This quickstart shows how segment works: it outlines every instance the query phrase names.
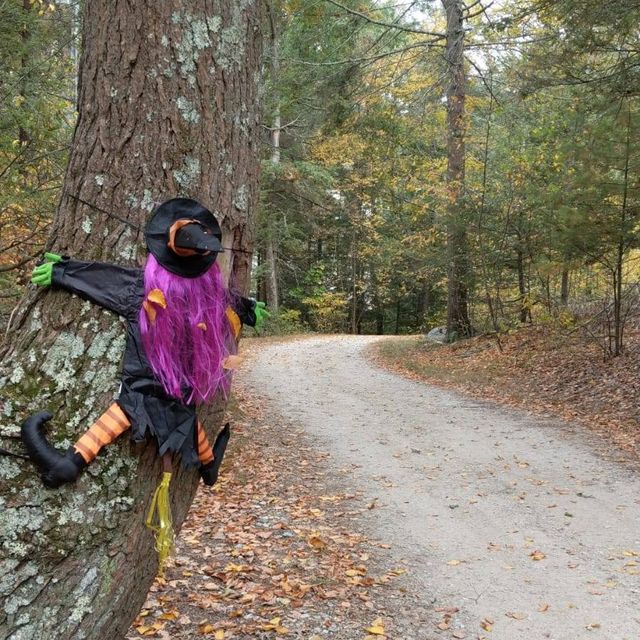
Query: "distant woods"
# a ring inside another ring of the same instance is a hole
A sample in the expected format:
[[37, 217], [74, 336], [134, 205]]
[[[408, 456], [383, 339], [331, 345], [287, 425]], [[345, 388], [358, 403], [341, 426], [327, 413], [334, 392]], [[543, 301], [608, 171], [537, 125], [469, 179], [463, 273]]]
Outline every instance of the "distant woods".
[[637, 312], [640, 275], [638, 264], [639, 113], [640, 9], [635, 2], [608, 4], [590, 0], [506, 2], [497, 7], [479, 0], [390, 4], [328, 1], [272, 4], [272, 18], [277, 24], [271, 50], [278, 53], [278, 66], [269, 66], [265, 125], [279, 130], [278, 163], [265, 153], [258, 233], [258, 290], [270, 302], [275, 282], [281, 317], [323, 331], [406, 333], [447, 325], [451, 339], [481, 332], [501, 332], [529, 323], [550, 323], [594, 337], [609, 355], [623, 351], [626, 321]]
[[[626, 332], [636, 327], [640, 292], [640, 266], [638, 262], [640, 35], [640, 7], [634, 2], [603, 3], [598, 0], [508, 1], [495, 6], [483, 0], [447, 0], [383, 4], [366, 0], [297, 0], [266, 3], [264, 19], [262, 195], [255, 215], [254, 291], [273, 308], [272, 331], [316, 330], [373, 333], [408, 333], [446, 325], [451, 339], [485, 331], [500, 333], [530, 323], [546, 323], [592, 337], [609, 356], [623, 352]], [[40, 251], [41, 233], [55, 207], [73, 118], [77, 17], [74, 5], [16, 1], [3, 3], [0, 123], [0, 304], [5, 322], [26, 278], [26, 259]]]

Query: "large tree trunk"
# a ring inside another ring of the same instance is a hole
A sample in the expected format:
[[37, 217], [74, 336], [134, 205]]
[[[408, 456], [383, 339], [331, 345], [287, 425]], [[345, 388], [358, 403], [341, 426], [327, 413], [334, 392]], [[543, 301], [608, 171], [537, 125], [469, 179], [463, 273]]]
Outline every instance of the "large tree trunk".
[[[141, 264], [144, 258], [144, 223], [155, 204], [175, 195], [192, 196], [212, 208], [222, 224], [224, 246], [246, 251], [251, 245], [249, 214], [256, 201], [258, 158], [256, 98], [259, 79], [260, 4], [252, 0], [171, 0], [130, 3], [88, 0], [85, 7], [84, 44], [80, 68], [78, 121], [63, 194], [48, 243], [50, 250], [82, 259]], [[46, 492], [30, 462], [0, 456], [0, 637], [16, 639], [121, 638], [141, 606], [158, 567], [153, 538], [142, 523], [161, 471], [154, 444], [133, 449], [124, 436], [95, 461], [73, 486]], [[49, 437], [60, 449], [73, 442], [109, 404], [118, 387], [118, 370], [124, 344], [123, 326], [116, 317], [64, 292], [30, 291], [22, 302], [2, 351], [3, 370], [0, 379], [0, 446], [20, 452], [19, 425], [28, 414], [47, 408], [55, 415]], [[197, 486], [197, 473], [174, 470], [172, 508], [176, 529], [180, 528]], [[237, 289], [245, 289], [250, 265], [248, 254], [240, 252], [224, 255], [224, 267]], [[203, 417], [210, 432], [218, 426], [223, 407], [219, 404]]]
[[447, 330], [449, 336], [465, 337], [471, 335], [472, 330], [468, 315], [468, 251], [464, 211], [465, 161], [465, 125], [464, 118], [465, 96], [464, 43], [464, 3], [460, 0], [442, 0], [447, 20], [445, 58], [448, 66], [447, 103], [447, 137], [448, 157], [447, 180], [447, 243], [448, 277]]
[[[280, 28], [278, 10], [270, 3], [269, 8], [271, 69], [271, 80], [273, 87], [276, 92], [274, 108], [270, 131], [271, 155], [271, 161], [274, 166], [280, 165], [281, 160], [280, 138], [281, 134], [281, 109], [280, 100], [277, 90], [279, 83], [280, 69], [279, 46], [279, 32]], [[268, 222], [268, 232], [266, 240], [265, 260], [266, 270], [265, 274], [266, 286], [266, 303], [273, 312], [278, 312], [280, 300], [278, 274], [277, 224], [276, 216], [277, 206], [274, 206], [271, 213], [271, 218]]]

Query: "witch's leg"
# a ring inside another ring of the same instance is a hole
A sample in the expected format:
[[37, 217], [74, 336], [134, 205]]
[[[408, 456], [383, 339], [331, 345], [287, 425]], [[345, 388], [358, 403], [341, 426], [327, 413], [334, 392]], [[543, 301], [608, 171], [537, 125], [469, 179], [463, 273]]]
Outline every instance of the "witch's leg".
[[81, 456], [86, 464], [88, 464], [93, 461], [101, 449], [112, 442], [131, 426], [131, 423], [118, 404], [113, 403], [96, 421], [74, 445], [75, 452]]
[[65, 483], [73, 482], [84, 468], [95, 458], [102, 447], [109, 444], [130, 427], [130, 422], [120, 407], [114, 403], [109, 408], [69, 450], [63, 454], [48, 443], [42, 431], [43, 425], [53, 417], [47, 412], [42, 412], [30, 417], [23, 423], [21, 431], [22, 439], [31, 459], [42, 471], [41, 479], [47, 487], [56, 488]]
[[227, 423], [217, 437], [212, 450], [212, 448], [209, 443], [204, 428], [199, 421], [197, 427], [198, 451], [198, 456], [201, 463], [200, 474], [205, 485], [209, 486], [214, 485], [218, 477], [219, 470], [230, 435], [230, 430], [229, 423]]

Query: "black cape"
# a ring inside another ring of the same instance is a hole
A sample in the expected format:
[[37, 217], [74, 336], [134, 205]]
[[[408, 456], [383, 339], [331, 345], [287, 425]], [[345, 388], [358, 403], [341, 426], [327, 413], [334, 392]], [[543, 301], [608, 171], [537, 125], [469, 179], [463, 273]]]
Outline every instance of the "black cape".
[[[52, 275], [52, 286], [65, 289], [124, 317], [127, 322], [127, 337], [122, 367], [121, 386], [117, 402], [131, 422], [131, 439], [137, 442], [143, 441], [149, 432], [157, 441], [160, 455], [167, 453], [180, 453], [183, 465], [199, 465], [197, 450], [197, 419], [195, 404], [186, 404], [167, 394], [154, 373], [145, 355], [139, 328], [139, 312], [144, 299], [143, 269], [98, 262], [87, 262], [65, 259], [54, 265]], [[232, 307], [244, 324], [255, 326], [255, 301], [245, 298], [232, 296]]]

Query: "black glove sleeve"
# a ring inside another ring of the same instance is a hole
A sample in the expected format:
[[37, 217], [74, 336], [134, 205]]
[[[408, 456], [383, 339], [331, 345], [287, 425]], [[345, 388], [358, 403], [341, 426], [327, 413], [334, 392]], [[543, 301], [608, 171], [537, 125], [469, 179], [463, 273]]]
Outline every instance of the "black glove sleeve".
[[83, 298], [101, 306], [122, 316], [127, 317], [138, 312], [138, 304], [135, 298], [136, 287], [141, 281], [142, 273], [140, 269], [124, 267], [107, 263], [78, 261], [69, 259], [65, 259], [54, 265], [52, 275], [52, 286], [65, 289]]
[[243, 324], [248, 326], [255, 327], [256, 321], [255, 309], [256, 301], [252, 299], [240, 296], [234, 296], [231, 305]]

